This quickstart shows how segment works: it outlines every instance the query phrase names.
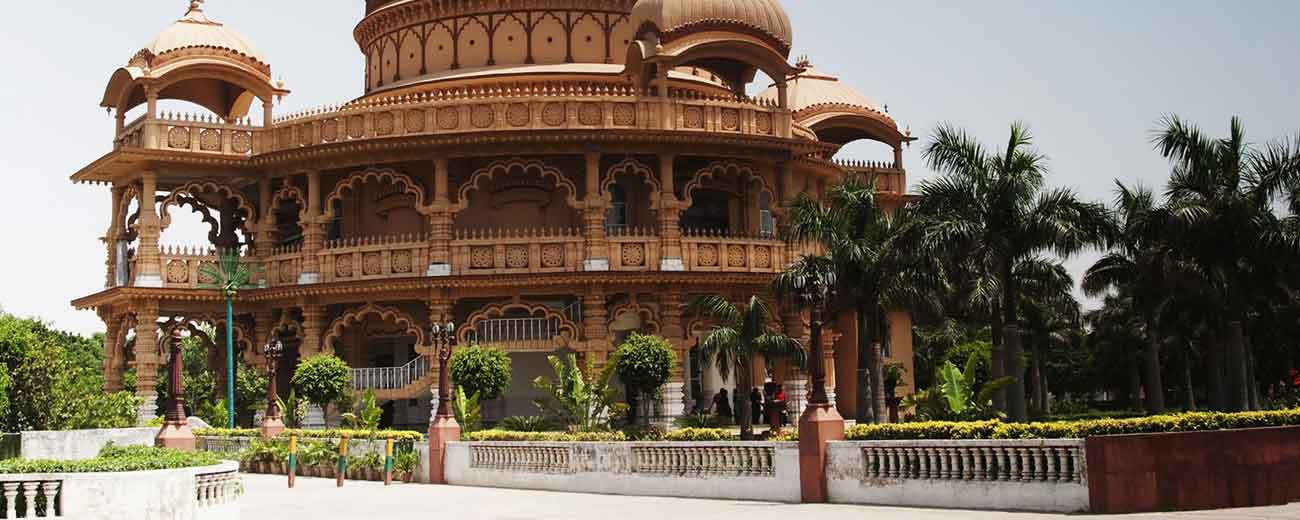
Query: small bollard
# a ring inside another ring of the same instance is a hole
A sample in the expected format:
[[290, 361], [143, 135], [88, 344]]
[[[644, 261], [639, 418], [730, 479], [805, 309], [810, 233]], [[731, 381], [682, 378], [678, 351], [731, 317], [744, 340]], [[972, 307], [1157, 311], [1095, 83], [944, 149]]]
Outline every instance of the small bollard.
[[347, 436], [343, 436], [340, 441], [336, 487], [342, 487], [345, 481], [348, 464], [348, 447], [349, 439]]
[[288, 448], [288, 457], [287, 476], [288, 488], [294, 488], [297, 462], [297, 435], [291, 435], [289, 439]]
[[393, 455], [394, 445], [394, 441], [390, 438], [386, 440], [385, 451], [384, 476], [384, 482], [385, 486], [391, 485], [394, 466], [394, 459]]

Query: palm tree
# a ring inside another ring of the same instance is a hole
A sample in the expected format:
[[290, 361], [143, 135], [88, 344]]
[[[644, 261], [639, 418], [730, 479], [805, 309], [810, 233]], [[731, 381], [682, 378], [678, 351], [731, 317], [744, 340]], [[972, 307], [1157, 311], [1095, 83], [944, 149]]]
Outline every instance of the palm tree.
[[[1086, 313], [1085, 320], [1089, 326], [1088, 340], [1099, 353], [1101, 374], [1122, 372], [1124, 376], [1124, 389], [1130, 400], [1130, 408], [1134, 411], [1141, 412], [1144, 407], [1141, 398], [1141, 380], [1138, 357], [1134, 355], [1134, 351], [1139, 350], [1142, 342], [1137, 333], [1141, 326], [1140, 321], [1133, 309], [1131, 299], [1124, 295], [1111, 294], [1104, 297], [1103, 307]], [[1114, 367], [1104, 363], [1113, 360], [1118, 360], [1120, 367]]]
[[1146, 338], [1143, 354], [1143, 368], [1148, 412], [1157, 414], [1165, 411], [1164, 386], [1162, 374], [1160, 347], [1162, 342], [1159, 319], [1163, 307], [1169, 303], [1176, 277], [1192, 270], [1168, 239], [1176, 230], [1176, 222], [1168, 209], [1158, 206], [1152, 191], [1141, 186], [1131, 188], [1117, 181], [1117, 195], [1113, 213], [1112, 250], [1087, 269], [1081, 286], [1089, 296], [1096, 296], [1112, 290], [1128, 294], [1142, 322]]
[[884, 388], [882, 341], [886, 329], [884, 313], [887, 309], [902, 308], [933, 300], [928, 290], [941, 284], [942, 272], [936, 264], [920, 269], [917, 264], [927, 260], [912, 254], [912, 248], [903, 247], [909, 225], [906, 208], [891, 214], [876, 202], [874, 182], [865, 182], [856, 176], [847, 176], [843, 182], [831, 189], [826, 204], [802, 193], [792, 202], [787, 233], [789, 239], [816, 241], [825, 247], [836, 274], [839, 296], [854, 310], [857, 330], [857, 420], [861, 422], [884, 422], [887, 415]]
[[1018, 262], [1014, 274], [1022, 281], [1025, 334], [1031, 339], [1030, 372], [1033, 385], [1033, 402], [1037, 416], [1045, 416], [1050, 413], [1046, 378], [1043, 367], [1047, 353], [1058, 346], [1069, 346], [1081, 329], [1081, 313], [1079, 304], [1073, 295], [1074, 281], [1063, 264], [1040, 258], [1033, 258]]
[[[1195, 262], [1222, 303], [1222, 315], [1225, 322], [1227, 408], [1234, 411], [1250, 408], [1253, 394], [1250, 363], [1251, 353], [1245, 337], [1255, 291], [1261, 281], [1272, 278], [1256, 276], [1263, 268], [1281, 258], [1295, 258], [1299, 249], [1285, 222], [1270, 208], [1275, 196], [1294, 180], [1300, 152], [1284, 144], [1270, 146], [1261, 153], [1247, 143], [1240, 119], [1232, 118], [1228, 137], [1216, 139], [1206, 135], [1196, 126], [1175, 116], [1167, 116], [1160, 121], [1153, 142], [1159, 152], [1172, 163], [1172, 172], [1167, 189], [1171, 214], [1187, 227], [1187, 238], [1178, 245]], [[1220, 367], [1210, 366], [1212, 372]]]
[[228, 249], [221, 251], [217, 264], [205, 263], [200, 266], [200, 274], [209, 281], [202, 287], [220, 290], [226, 302], [226, 328], [225, 332], [226, 352], [226, 383], [228, 428], [235, 428], [235, 413], [233, 327], [233, 301], [239, 290], [246, 288], [259, 269], [256, 265], [243, 262], [238, 249]]
[[[700, 342], [701, 358], [706, 367], [716, 363], [723, 380], [728, 380], [734, 370], [737, 385], [736, 394], [741, 398], [753, 386], [752, 379], [753, 361], [757, 355], [769, 360], [783, 358], [792, 360], [802, 365], [805, 361], [804, 350], [798, 341], [773, 330], [769, 325], [774, 319], [768, 305], [756, 296], [751, 296], [746, 307], [740, 308], [718, 294], [696, 298], [688, 308], [698, 315], [716, 320], [716, 324]], [[752, 420], [749, 399], [737, 398], [737, 415], [741, 429], [741, 439], [748, 440], [753, 439]]]
[[1020, 330], [1020, 281], [1014, 274], [1014, 267], [1020, 261], [1048, 251], [1064, 257], [1103, 242], [1106, 219], [1104, 206], [1082, 201], [1069, 189], [1044, 189], [1044, 177], [1048, 172], [1045, 156], [1033, 148], [1031, 135], [1022, 124], [1012, 124], [1006, 149], [994, 154], [967, 133], [950, 125], [940, 125], [923, 153], [928, 165], [943, 175], [921, 183], [917, 211], [922, 214], [926, 229], [919, 248], [936, 255], [953, 247], [969, 254], [964, 264], [989, 272], [997, 281], [1007, 373], [1016, 379], [1008, 393], [1009, 417], [1015, 421], [1025, 421], [1027, 416]]
[[829, 405], [821, 348], [822, 328], [831, 303], [836, 294], [837, 278], [834, 261], [828, 257], [819, 255], [808, 255], [802, 257], [777, 276], [771, 284], [774, 293], [785, 300], [792, 308], [810, 310], [810, 342], [808, 352], [813, 362], [809, 367], [811, 378], [811, 396], [808, 405]]

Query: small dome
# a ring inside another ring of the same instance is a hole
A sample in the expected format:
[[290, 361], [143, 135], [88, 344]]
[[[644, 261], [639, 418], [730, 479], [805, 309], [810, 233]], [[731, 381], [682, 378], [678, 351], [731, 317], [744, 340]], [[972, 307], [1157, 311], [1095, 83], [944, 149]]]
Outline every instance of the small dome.
[[235, 31], [207, 18], [203, 11], [201, 0], [194, 0], [183, 17], [164, 30], [150, 43], [144, 47], [156, 56], [179, 50], [195, 48], [207, 48], [231, 51], [265, 65], [267, 61], [256, 49], [250, 41]]
[[[789, 108], [793, 113], [814, 107], [828, 105], [843, 105], [875, 112], [883, 113], [878, 104], [856, 89], [840, 81], [838, 77], [823, 73], [805, 62], [801, 62], [800, 67], [806, 69], [788, 82]], [[758, 98], [775, 100], [779, 99], [777, 87], [771, 87], [759, 94]]]
[[631, 22], [640, 37], [646, 25], [653, 25], [659, 32], [662, 40], [671, 41], [681, 33], [710, 30], [721, 27], [740, 28], [768, 41], [784, 55], [788, 57], [793, 41], [792, 23], [778, 0], [639, 0], [632, 10]]
[[[805, 59], [797, 64], [802, 71], [787, 82], [788, 108], [792, 113], [794, 122], [815, 132], [820, 140], [841, 144], [864, 138], [892, 144], [913, 140], [909, 134], [901, 133], [895, 120], [873, 100], [848, 84], [841, 82], [839, 78], [819, 71]], [[778, 87], [772, 86], [758, 95], [759, 99], [779, 102], [780, 94]]]

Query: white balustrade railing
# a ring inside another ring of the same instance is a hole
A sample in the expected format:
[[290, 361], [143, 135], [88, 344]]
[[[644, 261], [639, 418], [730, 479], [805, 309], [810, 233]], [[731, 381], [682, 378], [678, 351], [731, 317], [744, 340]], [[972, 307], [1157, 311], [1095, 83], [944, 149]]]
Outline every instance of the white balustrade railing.
[[418, 356], [414, 359], [401, 367], [381, 367], [352, 369], [352, 378], [354, 390], [392, 390], [401, 389], [422, 379], [431, 372], [431, 364], [428, 356]]
[[775, 472], [774, 460], [775, 450], [773, 446], [689, 446], [665, 444], [661, 446], [638, 446], [632, 448], [633, 473], [642, 473], [687, 476], [733, 476], [750, 477], [773, 476]]
[[244, 492], [242, 479], [236, 471], [197, 475], [195, 493], [198, 507], [203, 508], [234, 503]]
[[59, 509], [58, 499], [62, 489], [62, 481], [35, 481], [0, 482], [0, 488], [3, 492], [2, 499], [3, 505], [0, 509], [0, 518], [8, 519], [25, 518], [63, 518]]
[[865, 477], [869, 479], [901, 479], [1079, 483], [1086, 482], [1086, 466], [1083, 442], [1078, 439], [1056, 440], [932, 441], [873, 441], [860, 443], [865, 463]]
[[486, 319], [478, 322], [470, 336], [471, 341], [478, 344], [508, 344], [517, 342], [546, 341], [553, 339], [560, 334], [562, 324], [559, 318], [553, 317], [530, 317], [528, 318], [502, 318]]
[[571, 464], [571, 448], [567, 446], [490, 445], [473, 445], [470, 451], [470, 468], [504, 471], [515, 471], [529, 473], [567, 473], [575, 471]]

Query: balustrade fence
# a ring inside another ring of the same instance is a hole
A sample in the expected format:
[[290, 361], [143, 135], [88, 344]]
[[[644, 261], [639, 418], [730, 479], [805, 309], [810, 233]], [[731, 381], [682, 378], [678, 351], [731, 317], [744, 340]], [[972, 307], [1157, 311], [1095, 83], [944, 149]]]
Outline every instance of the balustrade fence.
[[244, 491], [242, 479], [236, 471], [228, 471], [219, 473], [201, 474], [196, 476], [195, 495], [198, 507], [205, 508], [227, 504], [231, 504], [237, 501]]
[[431, 372], [431, 363], [428, 356], [421, 355], [402, 366], [395, 367], [357, 368], [352, 370], [352, 377], [354, 390], [395, 390], [404, 388], [422, 379]]
[[0, 509], [0, 518], [8, 519], [25, 518], [63, 518], [59, 499], [63, 485], [63, 481], [34, 481], [0, 482], [0, 488], [3, 492], [3, 505]]
[[957, 446], [867, 446], [862, 448], [866, 463], [866, 477], [871, 478], [1001, 481], [1083, 482], [1085, 478], [1084, 449], [1078, 441], [1069, 440], [1056, 443], [1035, 442], [1039, 445], [1025, 446], [1013, 444]]

